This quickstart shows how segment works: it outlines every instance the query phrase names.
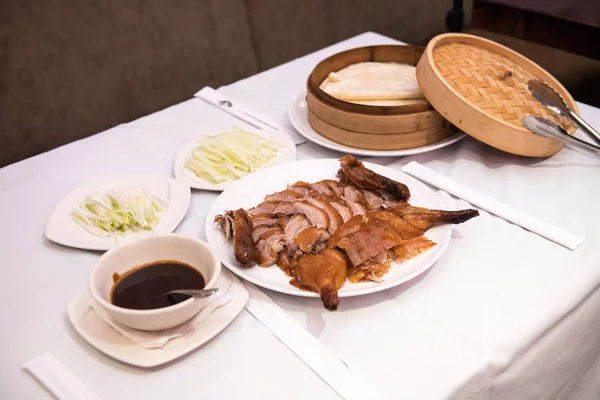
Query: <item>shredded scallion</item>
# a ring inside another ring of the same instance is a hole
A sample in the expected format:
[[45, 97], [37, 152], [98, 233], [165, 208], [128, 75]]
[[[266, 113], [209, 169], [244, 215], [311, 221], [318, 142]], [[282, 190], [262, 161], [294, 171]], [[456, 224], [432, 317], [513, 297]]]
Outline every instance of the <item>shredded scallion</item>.
[[165, 211], [166, 205], [165, 201], [153, 194], [149, 194], [144, 188], [140, 187], [133, 191], [117, 190], [108, 190], [105, 194], [89, 196], [84, 199], [78, 209], [74, 210], [71, 214], [73, 221], [83, 228], [97, 236], [111, 236], [129, 231], [144, 230], [152, 230], [157, 224]]
[[239, 179], [251, 173], [270, 165], [274, 161], [281, 146], [280, 145], [253, 133], [234, 127], [233, 129], [214, 136], [204, 136], [198, 142], [198, 146], [193, 149], [184, 166], [200, 178], [212, 183], [216, 184]]

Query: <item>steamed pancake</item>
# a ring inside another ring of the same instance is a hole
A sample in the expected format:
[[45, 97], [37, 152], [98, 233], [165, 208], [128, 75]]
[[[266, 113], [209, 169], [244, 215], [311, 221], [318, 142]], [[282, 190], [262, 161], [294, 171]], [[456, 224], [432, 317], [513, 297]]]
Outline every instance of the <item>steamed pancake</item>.
[[[391, 100], [350, 100], [350, 102], [357, 104], [376, 106], [401, 106], [419, 103], [424, 99], [420, 98], [418, 99], [413, 99]], [[344, 101], [349, 101], [348, 99]]]
[[[332, 96], [341, 100], [374, 105], [401, 105], [407, 103], [397, 101], [412, 99], [420, 99], [424, 97], [418, 85], [416, 77], [416, 68], [410, 65], [395, 63], [363, 62], [351, 65], [339, 71], [331, 73], [322, 83], [320, 88]], [[363, 103], [373, 101], [378, 103]]]

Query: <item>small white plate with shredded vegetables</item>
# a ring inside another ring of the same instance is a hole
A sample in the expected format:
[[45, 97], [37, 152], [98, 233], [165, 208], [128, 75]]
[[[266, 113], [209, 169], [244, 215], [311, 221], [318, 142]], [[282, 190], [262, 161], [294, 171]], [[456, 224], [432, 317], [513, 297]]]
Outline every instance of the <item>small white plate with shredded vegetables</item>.
[[229, 130], [198, 135], [195, 139], [184, 146], [177, 156], [174, 166], [174, 175], [177, 179], [185, 182], [191, 187], [197, 189], [221, 191], [227, 188], [231, 183], [259, 170], [278, 164], [296, 161], [296, 149], [292, 139], [288, 134], [282, 132], [233, 127]]
[[191, 191], [187, 184], [166, 176], [133, 174], [129, 175], [98, 177], [84, 183], [67, 195], [55, 208], [46, 225], [45, 234], [49, 240], [66, 246], [92, 250], [108, 250], [123, 242], [154, 233], [170, 233], [175, 230], [186, 214], [190, 203]]

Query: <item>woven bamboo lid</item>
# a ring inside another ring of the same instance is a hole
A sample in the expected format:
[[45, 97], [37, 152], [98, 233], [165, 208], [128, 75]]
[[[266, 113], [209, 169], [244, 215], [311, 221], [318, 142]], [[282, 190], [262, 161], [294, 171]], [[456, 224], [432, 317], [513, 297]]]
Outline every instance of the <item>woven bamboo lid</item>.
[[553, 121], [564, 127], [568, 132], [573, 133], [576, 129], [567, 120], [552, 113], [535, 100], [527, 88], [527, 82], [531, 79], [539, 79], [546, 82], [558, 90], [569, 106], [578, 112], [578, 108], [573, 99], [563, 86], [546, 71], [520, 54], [489, 40], [466, 34], [442, 34], [431, 40], [417, 66], [417, 79], [424, 94], [436, 110], [452, 123], [470, 135], [496, 148], [515, 154], [534, 157], [549, 156], [560, 150], [564, 146], [561, 142], [535, 135], [522, 126], [521, 117], [529, 115], [536, 115]]

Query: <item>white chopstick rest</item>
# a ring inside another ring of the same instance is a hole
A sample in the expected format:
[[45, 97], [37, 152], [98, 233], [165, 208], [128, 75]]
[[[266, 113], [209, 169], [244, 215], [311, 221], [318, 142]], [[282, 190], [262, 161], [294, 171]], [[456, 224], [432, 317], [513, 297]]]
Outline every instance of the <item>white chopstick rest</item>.
[[242, 107], [216, 90], [210, 87], [204, 87], [193, 96], [200, 98], [234, 116], [254, 126], [261, 129], [283, 132], [291, 136], [294, 143], [296, 145], [303, 143], [307, 140], [293, 132], [290, 132], [274, 121], [250, 111]]
[[418, 179], [445, 191], [495, 215], [522, 227], [547, 239], [570, 249], [575, 250], [584, 240], [583, 238], [572, 234], [513, 208], [486, 195], [461, 184], [413, 161], [402, 168], [404, 172]]
[[35, 376], [58, 400], [100, 400], [100, 398], [90, 391], [68, 368], [49, 352], [48, 352], [29, 361], [22, 366]]
[[250, 298], [245, 308], [299, 358], [306, 364], [343, 398], [347, 400], [361, 400], [366, 399], [375, 400], [382, 398], [375, 389], [368, 384], [364, 379], [351, 372], [346, 365], [294, 320], [272, 300], [257, 287], [247, 282], [245, 284], [250, 294]]

